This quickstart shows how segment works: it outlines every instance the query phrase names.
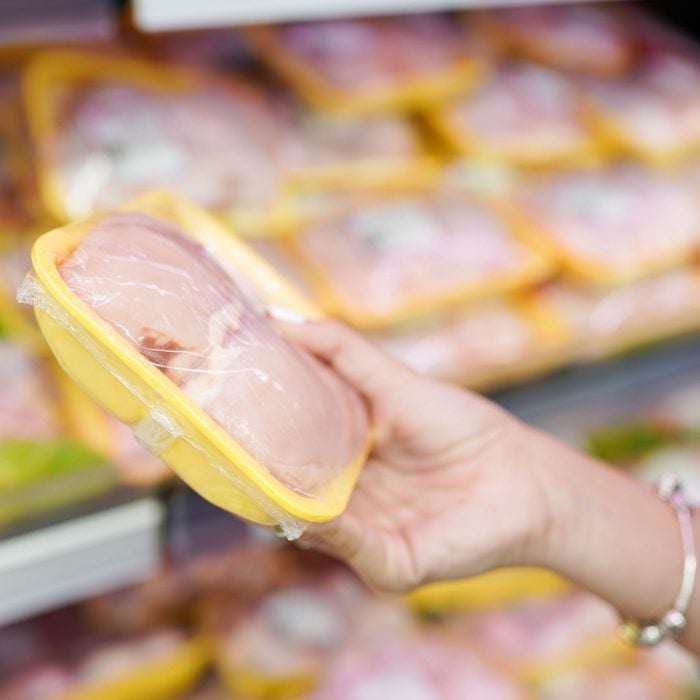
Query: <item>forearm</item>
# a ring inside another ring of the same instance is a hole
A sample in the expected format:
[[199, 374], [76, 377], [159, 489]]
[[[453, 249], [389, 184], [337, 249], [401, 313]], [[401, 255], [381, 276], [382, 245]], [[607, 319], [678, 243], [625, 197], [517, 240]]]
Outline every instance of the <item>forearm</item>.
[[[683, 569], [683, 552], [678, 519], [672, 507], [661, 500], [655, 490], [620, 471], [606, 466], [534, 431], [530, 434], [534, 445], [532, 453], [545, 488], [549, 507], [548, 525], [540, 546], [533, 548], [533, 562], [553, 569], [608, 601], [627, 619], [657, 619], [672, 607], [679, 590]], [[693, 651], [700, 653], [700, 594], [694, 594], [688, 613], [688, 626], [680, 641]], [[700, 521], [695, 518], [696, 530], [700, 541]]]

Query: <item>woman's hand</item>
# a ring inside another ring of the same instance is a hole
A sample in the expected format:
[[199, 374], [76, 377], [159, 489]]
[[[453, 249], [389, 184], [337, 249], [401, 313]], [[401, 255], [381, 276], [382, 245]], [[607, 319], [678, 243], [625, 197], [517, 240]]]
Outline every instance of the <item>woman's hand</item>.
[[548, 502], [531, 451], [530, 431], [488, 400], [455, 387], [418, 376], [390, 358], [341, 323], [326, 321], [282, 325], [284, 335], [330, 365], [365, 397], [376, 428], [376, 444], [345, 513], [334, 522], [311, 527], [306, 537], [308, 544], [348, 561], [369, 584], [383, 591], [401, 592], [430, 581], [463, 577], [501, 566], [525, 563], [540, 556], [533, 550], [543, 545], [548, 524]]

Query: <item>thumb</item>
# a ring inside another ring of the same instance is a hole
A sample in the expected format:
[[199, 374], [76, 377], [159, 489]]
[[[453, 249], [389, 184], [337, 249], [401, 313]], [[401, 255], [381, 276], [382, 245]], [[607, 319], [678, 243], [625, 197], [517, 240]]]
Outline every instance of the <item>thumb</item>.
[[362, 394], [369, 398], [376, 398], [397, 387], [412, 377], [412, 372], [406, 367], [394, 360], [366, 339], [343, 323], [331, 320], [311, 320], [295, 319], [291, 323], [288, 315], [279, 313], [274, 307], [269, 310], [270, 317], [277, 320], [275, 324], [287, 339], [293, 342], [327, 363], [342, 377]]

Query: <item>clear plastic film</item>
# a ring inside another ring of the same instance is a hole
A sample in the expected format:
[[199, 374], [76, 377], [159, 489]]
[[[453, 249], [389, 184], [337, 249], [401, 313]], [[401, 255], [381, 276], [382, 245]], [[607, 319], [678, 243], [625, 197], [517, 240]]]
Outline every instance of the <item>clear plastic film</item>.
[[628, 282], [689, 261], [700, 243], [700, 202], [688, 184], [670, 172], [655, 170], [639, 164], [624, 162], [595, 168], [572, 169], [535, 176], [523, 182], [511, 200], [503, 204], [512, 214], [512, 222], [527, 239], [549, 246], [552, 253], [559, 258], [569, 276], [583, 281], [604, 284]]
[[684, 332], [700, 327], [700, 271], [693, 266], [669, 271], [621, 286], [594, 288], [560, 282], [555, 282], [535, 292], [535, 296], [554, 316], [559, 318], [571, 351], [578, 357], [594, 357], [609, 354], [632, 346]]
[[591, 3], [572, 4], [541, 4], [500, 8], [479, 12], [475, 18], [479, 27], [500, 48], [540, 62], [551, 67], [581, 74], [602, 75], [615, 75], [625, 70], [633, 59], [635, 51], [635, 38], [625, 20], [625, 15], [617, 9]]
[[295, 253], [329, 309], [361, 327], [375, 327], [403, 320], [443, 306], [514, 289], [547, 277], [552, 268], [547, 257], [517, 239], [514, 231], [485, 205], [461, 192], [437, 189], [404, 193], [363, 202], [336, 216], [305, 228], [294, 240]]
[[462, 155], [499, 159], [521, 166], [546, 166], [576, 163], [596, 158], [599, 148], [572, 83], [563, 75], [543, 67], [520, 61], [511, 61], [498, 63], [475, 89], [428, 113], [430, 123], [452, 149]]
[[319, 108], [359, 112], [380, 111], [390, 107], [408, 107], [429, 104], [434, 99], [452, 94], [473, 81], [479, 70], [475, 56], [475, 42], [468, 30], [453, 17], [436, 15], [407, 15], [402, 17], [358, 18], [309, 22], [255, 28], [248, 31], [253, 45], [267, 62], [313, 104]]
[[[206, 214], [167, 195], [154, 195], [131, 207], [59, 230], [42, 238], [33, 253], [37, 278], [29, 278], [19, 295], [39, 308], [39, 323], [53, 351], [79, 385], [122, 420], [130, 424], [139, 440], [177, 470], [193, 487], [218, 505], [260, 522], [278, 524], [289, 537], [297, 536], [303, 528], [302, 520], [327, 520], [343, 511], [369, 442], [366, 410], [359, 397], [329, 369], [282, 338], [270, 324], [263, 310], [267, 302], [287, 306], [312, 316], [316, 311], [278, 278], [252, 251], [217, 226]], [[91, 368], [76, 365], [75, 352], [90, 358]], [[96, 372], [104, 379], [102, 385], [91, 376]]]

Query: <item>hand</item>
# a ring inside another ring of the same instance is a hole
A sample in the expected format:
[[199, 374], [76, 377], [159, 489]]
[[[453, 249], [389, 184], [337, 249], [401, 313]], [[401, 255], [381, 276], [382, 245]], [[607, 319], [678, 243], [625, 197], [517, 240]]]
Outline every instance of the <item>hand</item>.
[[278, 324], [284, 335], [328, 364], [365, 398], [376, 427], [376, 443], [345, 513], [334, 522], [312, 526], [304, 537], [313, 546], [347, 561], [374, 588], [388, 592], [402, 592], [427, 582], [468, 576], [501, 566], [527, 563], [538, 556], [534, 550], [543, 540], [548, 524], [548, 502], [532, 454], [535, 443], [529, 430], [488, 400], [453, 386], [416, 375], [344, 325], [330, 321]]

